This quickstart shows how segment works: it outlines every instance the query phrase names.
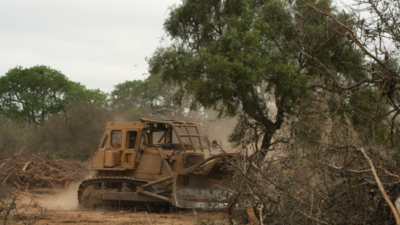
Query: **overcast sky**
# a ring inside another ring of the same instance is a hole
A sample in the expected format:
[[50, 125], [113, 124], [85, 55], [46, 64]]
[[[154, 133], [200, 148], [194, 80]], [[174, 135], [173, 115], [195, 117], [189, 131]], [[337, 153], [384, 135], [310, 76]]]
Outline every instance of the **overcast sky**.
[[72, 81], [79, 82], [90, 89], [98, 88], [106, 93], [113, 90], [114, 86], [127, 80], [144, 79], [148, 69], [145, 57], [150, 57], [155, 50], [160, 44], [160, 37], [164, 36], [163, 23], [169, 12], [168, 8], [174, 4], [180, 4], [181, 0], [82, 0], [0, 0], [0, 76], [6, 74], [8, 70], [18, 66], [28, 68], [37, 65], [45, 65], [60, 71]]

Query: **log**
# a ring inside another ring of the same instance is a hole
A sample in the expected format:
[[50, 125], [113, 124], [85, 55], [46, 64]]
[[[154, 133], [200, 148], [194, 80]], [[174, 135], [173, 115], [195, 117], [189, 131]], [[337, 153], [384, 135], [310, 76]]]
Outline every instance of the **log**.
[[32, 161], [28, 161], [24, 166], [22, 170], [23, 171], [25, 172], [27, 168], [30, 164], [34, 164], [34, 162]]
[[259, 223], [259, 222], [256, 216], [255, 215], [253, 208], [249, 208], [247, 211], [247, 213], [249, 217], [249, 218], [253, 225], [258, 225]]

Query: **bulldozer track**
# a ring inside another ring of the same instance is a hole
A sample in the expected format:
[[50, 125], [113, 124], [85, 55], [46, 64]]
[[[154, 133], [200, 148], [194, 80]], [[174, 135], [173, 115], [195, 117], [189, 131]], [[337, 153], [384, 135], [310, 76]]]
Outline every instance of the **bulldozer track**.
[[79, 203], [83, 203], [81, 201], [81, 199], [84, 189], [90, 185], [96, 184], [100, 184], [103, 182], [107, 182], [122, 183], [126, 182], [135, 184], [137, 186], [143, 185], [148, 183], [152, 181], [151, 180], [139, 179], [131, 177], [97, 177], [95, 178], [90, 178], [82, 181], [80, 185], [79, 184], [78, 195], [78, 199]]

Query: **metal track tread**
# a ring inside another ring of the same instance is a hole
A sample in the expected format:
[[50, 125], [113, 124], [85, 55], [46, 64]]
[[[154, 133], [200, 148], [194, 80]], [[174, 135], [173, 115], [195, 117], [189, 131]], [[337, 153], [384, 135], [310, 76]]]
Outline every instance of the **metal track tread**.
[[125, 182], [132, 183], [136, 184], [138, 186], [151, 182], [152, 180], [139, 179], [130, 177], [98, 177], [94, 178], [91, 178], [83, 180], [79, 186], [78, 193], [78, 201], [81, 205], [82, 204], [81, 199], [84, 189], [88, 186], [94, 184], [100, 184], [103, 182], [114, 182], [121, 183]]

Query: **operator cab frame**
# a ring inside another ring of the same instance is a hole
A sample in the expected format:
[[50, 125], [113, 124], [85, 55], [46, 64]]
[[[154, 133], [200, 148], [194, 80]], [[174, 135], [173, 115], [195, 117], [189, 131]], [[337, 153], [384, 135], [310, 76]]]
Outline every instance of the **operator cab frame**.
[[180, 121], [169, 121], [157, 120], [141, 119], [141, 122], [110, 122], [106, 124], [106, 130], [99, 148], [99, 152], [104, 151], [104, 168], [115, 168], [136, 169], [139, 163], [141, 155], [146, 153], [153, 154], [158, 154], [155, 147], [160, 147], [167, 151], [194, 151], [199, 150], [203, 151], [203, 148], [197, 125], [195, 123]]

